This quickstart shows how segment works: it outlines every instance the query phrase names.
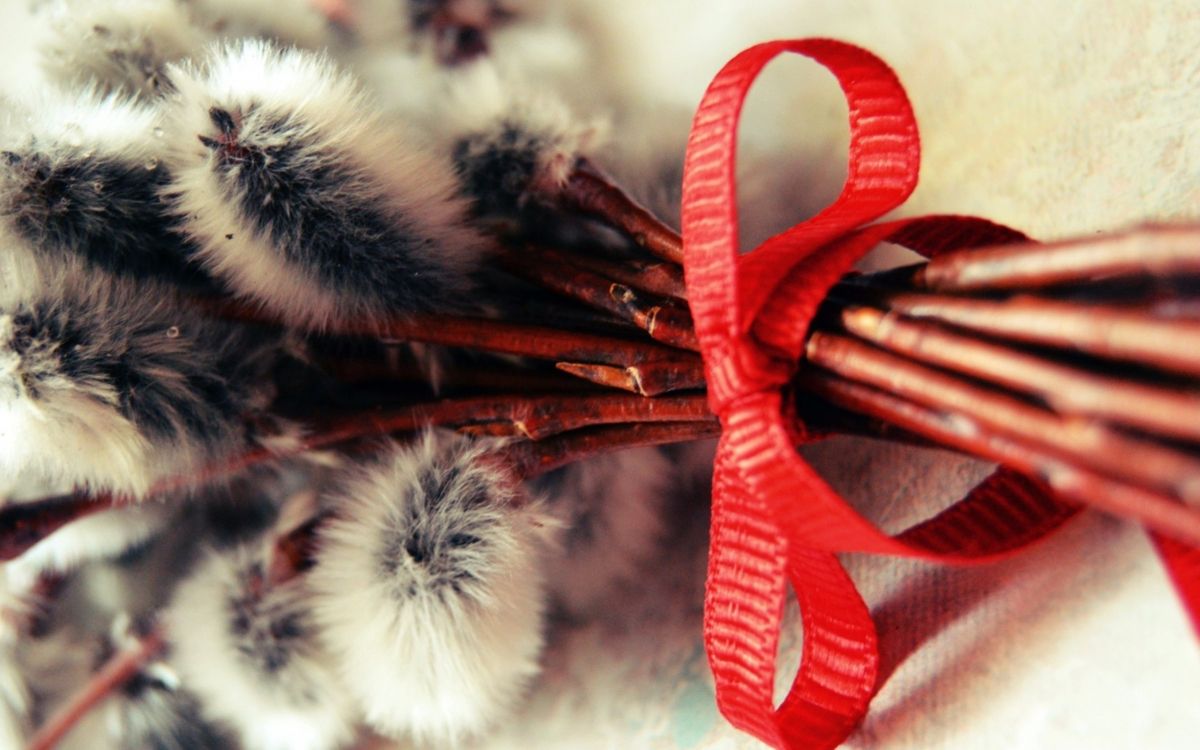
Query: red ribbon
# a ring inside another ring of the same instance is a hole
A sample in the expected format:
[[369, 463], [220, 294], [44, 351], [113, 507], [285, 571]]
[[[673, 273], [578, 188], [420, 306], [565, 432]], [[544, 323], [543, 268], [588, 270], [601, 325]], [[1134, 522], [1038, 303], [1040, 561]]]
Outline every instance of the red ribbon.
[[[934, 216], [862, 226], [899, 206], [917, 185], [920, 149], [916, 120], [902, 86], [886, 64], [865, 50], [830, 39], [767, 42], [746, 50], [729, 62], [711, 83], [694, 118], [685, 165], [682, 209], [687, 291], [706, 367], [710, 403], [724, 425], [715, 467], [710, 552], [704, 619], [705, 641], [721, 711], [731, 723], [776, 748], [831, 748], [841, 743], [863, 717], [876, 686], [878, 659], [875, 629], [866, 606], [834, 552], [861, 551], [960, 563], [987, 561], [1018, 550], [1056, 529], [1076, 511], [1054, 500], [1045, 486], [1005, 469], [998, 470], [962, 500], [935, 517], [893, 538], [877, 529], [839, 497], [794, 450], [806, 436], [783, 412], [783, 390], [796, 373], [811, 319], [831, 286], [863, 255], [885, 240], [930, 256], [947, 249], [1025, 240], [1019, 232], [972, 217]], [[848, 177], [840, 197], [818, 215], [771, 238], [750, 253], [739, 256], [734, 168], [738, 119], [746, 93], [764, 66], [784, 51], [806, 55], [837, 77], [849, 105], [851, 138]], [[787, 584], [798, 598], [804, 634], [800, 669], [786, 699], [776, 708], [773, 702], [776, 651]], [[1194, 618], [1200, 610], [1200, 558], [1194, 550], [1158, 540], [1182, 593], [1191, 588]]]

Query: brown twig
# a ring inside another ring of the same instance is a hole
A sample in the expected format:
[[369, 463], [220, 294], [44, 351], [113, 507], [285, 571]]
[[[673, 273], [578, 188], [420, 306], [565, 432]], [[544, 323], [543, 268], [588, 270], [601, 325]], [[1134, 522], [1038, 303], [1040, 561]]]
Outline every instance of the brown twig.
[[1052, 408], [1061, 413], [1093, 416], [1179, 438], [1200, 441], [1200, 390], [1173, 390], [1130, 380], [1096, 375], [1080, 369], [1059, 364], [997, 344], [959, 335], [939, 327], [870, 308], [852, 307], [842, 311], [842, 321], [849, 332], [885, 349], [1042, 398]]
[[73, 521], [114, 506], [113, 499], [106, 495], [94, 498], [80, 495], [68, 495], [12, 504], [0, 509], [0, 562], [14, 559], [63, 526]]
[[[373, 320], [341, 321], [328, 324], [326, 331], [331, 334], [377, 338], [386, 343], [403, 343], [414, 342], [466, 348], [553, 361], [579, 361], [612, 364], [629, 364], [653, 361], [674, 361], [690, 355], [650, 342], [623, 339], [558, 329], [553, 327], [517, 324], [497, 320], [449, 315], [415, 315], [381, 321]], [[266, 325], [282, 325], [280, 321], [265, 311], [234, 301], [208, 298], [194, 301], [209, 314], [233, 320]]]
[[542, 245], [527, 246], [517, 251], [537, 262], [578, 268], [651, 294], [682, 300], [687, 297], [683, 273], [679, 265], [672, 262], [639, 260], [635, 259], [615, 260], [584, 252], [566, 252]]
[[966, 249], [943, 254], [917, 269], [912, 278], [918, 286], [937, 291], [1004, 290], [1034, 289], [1062, 283], [1114, 276], [1200, 274], [1200, 226], [1151, 226], [1120, 233], [1047, 244], [1005, 245], [993, 248]]
[[609, 289], [609, 294], [620, 306], [626, 317], [645, 330], [654, 339], [672, 346], [693, 351], [699, 351], [699, 342], [694, 330], [694, 325], [690, 314], [687, 310], [653, 301], [641, 299], [633, 289], [621, 284], [612, 284]]
[[877, 387], [901, 397], [990, 428], [1009, 438], [1024, 441], [1057, 454], [1061, 458], [1126, 481], [1137, 482], [1169, 492], [1177, 498], [1190, 501], [1200, 500], [1200, 460], [1161, 444], [1120, 434], [1095, 419], [1063, 417], [999, 392], [971, 384], [952, 375], [923, 366], [848, 338], [817, 332], [810, 339], [806, 349], [809, 361], [847, 378]]
[[974, 421], [948, 412], [930, 409], [868, 386], [852, 382], [818, 370], [811, 370], [802, 374], [800, 382], [807, 388], [846, 408], [873, 415], [935, 441], [1008, 466], [1029, 476], [1043, 480], [1061, 497], [1143, 524], [1166, 535], [1193, 545], [1200, 545], [1200, 514], [1166, 495], [1141, 487], [1136, 487], [1078, 467], [1042, 449], [1001, 435]]
[[657, 257], [681, 265], [683, 261], [682, 241], [679, 234], [641, 206], [600, 172], [594, 165], [585, 161], [573, 172], [558, 198], [567, 208], [602, 219], [629, 235], [635, 243]]
[[[703, 366], [699, 357], [692, 353], [654, 343], [564, 330], [549, 327], [514, 324], [494, 320], [453, 316], [415, 316], [391, 321], [361, 321], [330, 325], [330, 332], [345, 335], [377, 337], [386, 343], [416, 342], [468, 348], [504, 354], [556, 361], [558, 369], [600, 384], [648, 395], [700, 387], [703, 382]], [[206, 300], [201, 303], [209, 312], [232, 319], [273, 324], [259, 311], [234, 303]]]
[[[426, 426], [438, 425], [459, 428], [494, 426], [499, 428], [487, 434], [522, 436], [536, 441], [579, 428], [611, 424], [669, 422], [715, 422], [703, 394], [664, 397], [653, 399], [618, 394], [603, 393], [586, 396], [566, 395], [530, 397], [515, 395], [451, 399], [388, 411], [370, 412], [325, 421], [320, 432], [344, 436], [338, 442], [362, 435], [365, 430], [374, 435], [414, 431]], [[373, 426], [364, 430], [365, 422]]]
[[956, 298], [923, 294], [899, 293], [884, 296], [878, 300], [889, 309], [911, 317], [931, 320], [993, 336], [1087, 353], [1096, 356], [1133, 362], [1191, 375], [1200, 375], [1200, 321], [1157, 319], [1140, 312], [1122, 310], [1109, 306], [1080, 304], [1025, 297], [1001, 301]]
[[536, 284], [632, 323], [658, 341], [676, 347], [695, 351], [699, 350], [690, 315], [687, 311], [665, 303], [642, 300], [632, 288], [590, 271], [576, 268], [553, 257], [525, 257], [515, 252], [501, 256], [500, 265], [510, 272]]
[[378, 325], [369, 324], [338, 326], [337, 332], [362, 335], [376, 335], [386, 342], [416, 342], [465, 347], [506, 354], [558, 361], [580, 361], [615, 365], [662, 361], [686, 361], [690, 356], [657, 344], [565, 331], [549, 327], [512, 324], [493, 320], [447, 316], [423, 316], [402, 320], [396, 320]]
[[675, 391], [697, 389], [705, 387], [704, 371], [700, 360], [682, 363], [654, 362], [626, 367], [567, 362], [556, 363], [557, 369], [605, 386], [620, 389], [646, 396], [654, 396]]
[[[467, 391], [478, 392], [504, 392], [531, 391], [540, 393], [563, 392], [585, 393], [597, 390], [576, 378], [567, 376], [556, 371], [508, 365], [501, 361], [473, 363], [468, 367], [454, 367], [438, 373], [437, 384], [439, 392]], [[320, 370], [340, 383], [354, 385], [375, 382], [393, 384], [409, 384], [429, 389], [429, 373], [415, 363], [390, 364], [380, 358], [352, 357], [324, 357], [319, 360]]]
[[101, 703], [107, 696], [127, 683], [149, 662], [163, 650], [165, 641], [162, 631], [156, 627], [138, 640], [135, 647], [119, 651], [111, 657], [83, 688], [62, 707], [36, 732], [27, 745], [27, 750], [50, 750], [59, 743], [86, 713]]
[[714, 437], [720, 434], [720, 425], [714, 421], [691, 421], [654, 424], [635, 424], [600, 427], [570, 432], [554, 439], [538, 443], [524, 442], [513, 444], [506, 453], [519, 477], [528, 478], [601, 453], [638, 447], [697, 441]]
[[[690, 423], [716, 425], [703, 394], [698, 394], [651, 399], [607, 393], [584, 396], [558, 395], [536, 397], [499, 396], [452, 399], [389, 410], [373, 410], [317, 420], [310, 425], [311, 432], [288, 451], [253, 450], [190, 475], [166, 478], [156, 483], [148, 494], [152, 496], [219, 480], [265, 462], [342, 445], [367, 438], [409, 432], [436, 425], [459, 428], [475, 434], [518, 436], [539, 440], [584, 427], [631, 423]], [[66, 524], [89, 514], [132, 501], [75, 495], [19, 504], [0, 509], [0, 561], [13, 559]]]

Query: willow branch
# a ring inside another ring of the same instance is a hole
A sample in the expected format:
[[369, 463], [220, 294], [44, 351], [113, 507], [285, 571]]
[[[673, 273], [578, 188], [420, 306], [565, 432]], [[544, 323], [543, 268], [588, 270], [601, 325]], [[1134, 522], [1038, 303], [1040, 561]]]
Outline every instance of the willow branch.
[[982, 425], [967, 426], [948, 413], [927, 408], [868, 386], [852, 382], [818, 370], [810, 370], [801, 375], [802, 386], [848, 409], [871, 414], [935, 441], [1008, 466], [1027, 475], [1045, 481], [1058, 496], [1124, 518], [1136, 521], [1165, 535], [1195, 546], [1200, 545], [1200, 513], [1160, 492], [1131, 485], [1068, 463], [1048, 451], [1010, 438]]
[[811, 337], [806, 350], [810, 363], [835, 371], [843, 377], [865, 383], [962, 419], [964, 429], [982, 424], [1011, 438], [1052, 451], [1061, 458], [1120, 479], [1159, 488], [1177, 498], [1192, 501], [1200, 500], [1200, 460], [1162, 444], [1122, 435], [1098, 420], [1064, 417], [1002, 393], [976, 385], [847, 338], [818, 332]]
[[557, 257], [524, 257], [516, 252], [503, 255], [500, 260], [502, 267], [512, 273], [552, 291], [632, 323], [656, 340], [671, 346], [694, 351], [699, 349], [690, 314], [686, 310], [664, 302], [644, 299], [632, 288], [590, 271], [576, 268]]
[[592, 254], [579, 252], [567, 252], [542, 245], [532, 246], [526, 245], [518, 252], [539, 263], [573, 267], [590, 272], [647, 293], [680, 300], [686, 299], [686, 290], [682, 268], [674, 262], [631, 259], [616, 260]]
[[887, 308], [911, 317], [932, 320], [988, 335], [1146, 365], [1195, 376], [1200, 374], [1200, 322], [1192, 320], [1168, 320], [1104, 305], [1089, 305], [1024, 297], [1001, 301], [955, 298], [928, 294], [900, 293], [888, 295], [881, 300]]
[[591, 164], [584, 161], [570, 177], [562, 192], [557, 197], [565, 206], [580, 213], [594, 216], [603, 220], [627, 234], [635, 243], [657, 257], [676, 264], [683, 264], [683, 249], [680, 235], [635, 201]]
[[505, 452], [518, 477], [529, 478], [580, 460], [604, 453], [632, 448], [696, 441], [715, 437], [720, 434], [720, 424], [714, 421], [671, 422], [658, 424], [634, 424], [600, 427], [574, 431], [544, 442], [523, 442], [514, 444]]
[[918, 286], [938, 291], [1008, 290], [1036, 289], [1057, 284], [1119, 276], [1149, 275], [1159, 277], [1182, 274], [1200, 275], [1200, 226], [1149, 226], [1126, 232], [1046, 244], [1027, 243], [947, 252], [917, 268], [912, 278]]
[[34, 735], [27, 746], [27, 750], [52, 750], [86, 714], [112, 693], [128, 683], [144, 666], [155, 658], [165, 647], [165, 640], [161, 629], [155, 628], [139, 639], [133, 648], [120, 650], [110, 658], [85, 686], [50, 718]]
[[937, 326], [870, 308], [853, 307], [843, 310], [841, 318], [847, 331], [884, 349], [1039, 397], [1057, 412], [1101, 418], [1168, 436], [1200, 442], [1200, 391], [1166, 388], [1130, 380], [1098, 375], [1077, 368], [1059, 364], [998, 344], [956, 334]]

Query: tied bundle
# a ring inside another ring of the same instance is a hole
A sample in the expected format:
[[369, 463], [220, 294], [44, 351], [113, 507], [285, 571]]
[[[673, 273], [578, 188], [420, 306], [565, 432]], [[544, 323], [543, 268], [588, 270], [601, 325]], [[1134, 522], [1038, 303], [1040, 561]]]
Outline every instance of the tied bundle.
[[[1194, 623], [1199, 623], [1196, 512], [1187, 488], [1196, 473], [1195, 437], [1173, 419], [1196, 402], [1195, 373], [1175, 348], [1196, 329], [1187, 314], [1190, 279], [1196, 271], [1194, 229], [1158, 229], [1091, 241], [1037, 247], [1010, 229], [969, 217], [924, 217], [863, 226], [904, 202], [916, 183], [920, 149], [915, 120], [901, 85], [885, 64], [861, 49], [825, 39], [760, 44], [734, 58], [712, 82], [694, 120], [684, 180], [684, 229], [689, 297], [706, 362], [710, 399], [724, 426], [715, 466], [713, 520], [705, 617], [706, 644], [722, 711], [735, 725], [777, 748], [835, 747], [858, 725], [875, 690], [878, 657], [871, 615], [834, 552], [861, 551], [963, 563], [1010, 555], [1057, 528], [1083, 504], [1144, 523], [1152, 534]], [[815, 217], [771, 238], [746, 256], [737, 254], [733, 165], [738, 114], [750, 85], [766, 63], [786, 51], [811, 57], [835, 74], [850, 106], [851, 138], [848, 179], [839, 199]], [[1004, 464], [956, 505], [896, 536], [887, 536], [860, 517], [794, 452], [793, 443], [814, 438], [812, 426], [793, 421], [805, 391], [909, 433]], [[773, 705], [774, 665], [782, 600], [789, 583], [799, 600], [805, 640], [800, 669], [783, 704]], [[872, 277], [843, 277], [856, 259], [880, 242], [901, 244], [931, 258], [928, 263]]]
[[[1195, 617], [1200, 479], [1195, 303], [1200, 231], [1181, 226], [1044, 246], [981, 218], [935, 216], [868, 225], [903, 202], [916, 184], [920, 150], [914, 115], [894, 73], [867, 51], [829, 40], [774, 42], [744, 51], [717, 76], [696, 116], [685, 166], [682, 237], [612, 182], [589, 151], [592, 133], [556, 104], [502, 96], [494, 107], [440, 110], [448, 138], [381, 117], [353, 80], [322, 56], [254, 41], [203, 46], [203, 24], [157, 64], [117, 70], [73, 99], [31, 112], [36, 134], [4, 151], [5, 291], [0, 317], [10, 395], [4, 461], [10, 473], [63, 491], [55, 497], [13, 497], [0, 508], [0, 552], [35, 569], [32, 586], [47, 600], [74, 559], [119, 554], [195, 508], [226, 537], [175, 585], [161, 622], [114, 622], [115, 656], [46, 717], [30, 745], [50, 748], [118, 691], [121, 743], [136, 743], [161, 732], [207, 744], [230, 740], [247, 747], [343, 747], [363, 724], [384, 735], [451, 745], [502, 721], [536, 673], [548, 597], [573, 607], [580, 578], [555, 591], [554, 567], [571, 567], [554, 536], [582, 516], [615, 526], [610, 539], [643, 533], [620, 524], [656, 501], [648, 489], [599, 510], [545, 496], [535, 478], [616, 450], [719, 437], [704, 633], [722, 710], [734, 724], [776, 747], [835, 747], [861, 719], [875, 689], [877, 654], [871, 617], [834, 553], [856, 550], [966, 563], [1014, 553], [1089, 506], [1147, 526]], [[760, 69], [783, 51], [808, 55], [837, 75], [851, 108], [851, 153], [848, 183], [835, 205], [747, 254], [738, 254], [733, 152], [741, 102]], [[881, 533], [832, 491], [795, 452], [794, 445], [841, 432], [952, 448], [1004, 465], [957, 505], [894, 538]], [[465, 26], [444, 8], [410, 18], [416, 39], [447, 65], [485, 55], [487, 22]], [[771, 702], [780, 607], [788, 583], [800, 598], [805, 654], [791, 693], [778, 709]], [[851, 273], [853, 262], [884, 241], [912, 248], [930, 261], [873, 275]], [[614, 554], [575, 548], [616, 571], [626, 573], [621, 545]], [[130, 683], [166, 702], [151, 714]], [[38, 612], [22, 611], [21, 628], [37, 631]], [[263, 689], [264, 674], [288, 689]]]

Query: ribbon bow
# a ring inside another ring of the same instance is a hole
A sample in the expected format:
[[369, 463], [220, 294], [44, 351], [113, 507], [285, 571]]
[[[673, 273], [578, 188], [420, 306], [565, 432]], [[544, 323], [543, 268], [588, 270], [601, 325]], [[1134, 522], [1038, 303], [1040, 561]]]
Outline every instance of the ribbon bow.
[[[706, 368], [710, 403], [724, 426], [715, 464], [710, 551], [704, 618], [705, 642], [721, 711], [731, 723], [776, 748], [831, 748], [841, 743], [864, 716], [875, 689], [878, 661], [876, 632], [866, 606], [834, 552], [859, 551], [961, 563], [990, 560], [1017, 550], [1057, 528], [1076, 510], [1055, 500], [1044, 485], [1000, 468], [962, 500], [931, 519], [896, 536], [887, 536], [857, 513], [796, 453], [794, 445], [806, 436], [783, 412], [782, 390], [797, 370], [811, 319], [828, 290], [864, 254], [885, 240], [930, 256], [947, 249], [1025, 240], [1019, 232], [973, 217], [933, 216], [862, 226], [902, 204], [916, 186], [921, 148], [914, 113], [899, 81], [887, 65], [864, 49], [825, 38], [768, 42], [748, 49], [729, 62], [711, 83], [694, 118], [684, 170], [682, 217], [687, 291]], [[804, 55], [823, 65], [839, 80], [848, 104], [851, 135], [848, 176], [841, 195], [818, 215], [771, 238], [750, 253], [739, 256], [734, 168], [738, 119], [747, 91], [766, 64], [784, 51]], [[774, 667], [785, 592], [788, 583], [798, 599], [804, 633], [801, 666], [789, 693], [778, 709], [773, 705]], [[1200, 557], [1186, 547], [1156, 539], [1181, 589], [1200, 580]]]

